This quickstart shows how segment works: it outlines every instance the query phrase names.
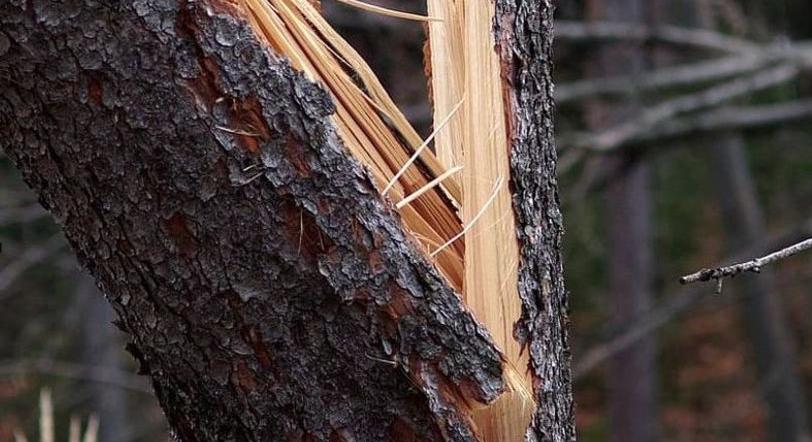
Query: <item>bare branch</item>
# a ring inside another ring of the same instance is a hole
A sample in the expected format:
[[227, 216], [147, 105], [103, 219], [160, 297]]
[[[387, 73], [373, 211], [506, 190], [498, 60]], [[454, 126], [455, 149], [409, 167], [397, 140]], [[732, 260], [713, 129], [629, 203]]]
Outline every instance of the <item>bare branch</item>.
[[616, 126], [595, 134], [582, 134], [569, 139], [564, 139], [559, 143], [564, 148], [570, 148], [603, 152], [608, 152], [626, 144], [635, 139], [658, 124], [682, 114], [705, 108], [712, 107], [731, 100], [790, 81], [797, 76], [800, 71], [796, 65], [787, 64], [761, 71], [749, 76], [708, 88], [698, 92], [671, 99], [641, 111], [638, 116]]
[[[619, 352], [623, 351], [654, 331], [667, 324], [678, 316], [705, 299], [708, 294], [696, 287], [691, 287], [668, 296], [665, 301], [650, 310], [623, 330], [610, 336], [601, 343], [594, 345], [583, 352], [583, 356], [576, 358], [573, 370], [573, 376], [575, 380], [580, 379], [604, 362]], [[761, 253], [770, 248], [780, 247], [780, 245], [795, 242], [800, 238], [812, 235], [812, 219], [800, 226], [782, 234], [771, 237], [758, 244], [748, 248], [728, 258], [732, 261], [746, 259], [745, 256]]]
[[0, 226], [12, 223], [18, 223], [22, 224], [37, 220], [48, 216], [48, 214], [39, 203], [35, 203], [22, 207], [16, 207], [4, 208], [0, 216]]
[[744, 74], [763, 68], [776, 61], [778, 57], [770, 53], [726, 57], [718, 59], [668, 67], [632, 76], [618, 76], [614, 77], [585, 79], [559, 85], [555, 91], [556, 100], [560, 104], [602, 95], [628, 95], [671, 87], [696, 84], [719, 80]]
[[[619, 147], [640, 146], [647, 146], [657, 142], [660, 148], [673, 147], [686, 147], [684, 143], [663, 144], [688, 136], [727, 131], [745, 131], [812, 119], [812, 98], [808, 98], [779, 104], [744, 106], [728, 106], [669, 120], [646, 131]], [[586, 162], [580, 179], [577, 184], [573, 185], [565, 200], [577, 201], [590, 192], [602, 187], [619, 173], [616, 168], [608, 167], [595, 168]], [[571, 150], [562, 154], [558, 167], [561, 173], [568, 172], [585, 154], [585, 150]], [[600, 159], [599, 155], [595, 157], [596, 161]]]
[[576, 381], [580, 379], [604, 362], [635, 344], [695, 305], [705, 298], [705, 293], [693, 287], [685, 292], [675, 293], [659, 305], [642, 315], [627, 328], [601, 343], [587, 349], [582, 357], [577, 358], [573, 367], [573, 377]]
[[732, 106], [720, 108], [684, 117], [667, 121], [634, 139], [629, 141], [635, 143], [674, 138], [693, 133], [729, 130], [745, 130], [812, 118], [812, 99], [802, 99], [784, 103], [765, 105], [743, 106]]
[[579, 41], [600, 39], [605, 40], [653, 40], [685, 46], [692, 46], [712, 51], [732, 53], [743, 53], [759, 49], [760, 45], [741, 39], [713, 31], [664, 25], [650, 26], [642, 24], [614, 22], [593, 22], [565, 21], [556, 21], [556, 38], [572, 41]]
[[65, 240], [61, 234], [55, 234], [41, 245], [29, 248], [16, 259], [7, 265], [0, 272], [0, 301], [9, 295], [3, 292], [10, 287], [23, 272], [29, 268], [45, 260], [55, 253], [65, 245]]
[[680, 279], [680, 284], [688, 284], [713, 280], [717, 281], [717, 293], [721, 293], [722, 283], [725, 278], [731, 278], [745, 272], [760, 273], [762, 267], [787, 258], [806, 250], [812, 249], [812, 238], [810, 238], [783, 249], [769, 254], [765, 256], [741, 263], [733, 265], [711, 269], [704, 269], [692, 274], [684, 276]]
[[678, 44], [698, 47], [730, 54], [723, 58], [663, 68], [647, 73], [606, 78], [586, 79], [557, 86], [556, 99], [559, 104], [598, 95], [619, 95], [632, 94], [669, 87], [713, 81], [744, 74], [777, 63], [795, 64], [806, 69], [812, 64], [812, 42], [807, 41], [789, 42], [783, 41], [764, 43], [752, 42], [713, 31], [666, 26], [653, 27], [632, 23], [596, 22], [591, 23], [565, 21], [557, 23], [557, 31], [560, 38], [575, 41], [595, 39], [624, 40], [653, 39]]

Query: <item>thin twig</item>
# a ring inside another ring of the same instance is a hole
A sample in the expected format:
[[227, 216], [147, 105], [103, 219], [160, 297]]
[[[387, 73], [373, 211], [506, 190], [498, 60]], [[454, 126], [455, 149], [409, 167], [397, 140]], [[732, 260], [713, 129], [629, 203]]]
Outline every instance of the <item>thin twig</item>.
[[722, 289], [722, 283], [725, 278], [731, 278], [745, 272], [760, 273], [762, 267], [787, 258], [804, 251], [812, 249], [812, 237], [793, 245], [759, 258], [757, 258], [741, 263], [728, 266], [711, 269], [704, 269], [692, 274], [684, 276], [680, 279], [680, 284], [687, 284], [715, 280], [717, 283], [717, 294], [721, 293]]
[[[612, 335], [602, 342], [587, 349], [576, 359], [573, 370], [573, 376], [575, 380], [580, 379], [604, 362], [618, 353], [630, 347], [694, 306], [707, 297], [707, 293], [694, 286], [688, 288], [683, 291], [664, 297], [665, 301], [643, 314], [638, 319], [631, 322], [628, 327]], [[788, 243], [795, 242], [799, 239], [812, 234], [812, 219], [798, 227], [781, 234], [772, 236], [757, 244], [729, 257], [729, 261], [736, 261]]]
[[416, 150], [406, 163], [402, 165], [400, 169], [391, 179], [382, 192], [382, 195], [386, 195], [408, 169], [420, 156], [425, 149], [439, 133], [450, 121], [459, 110], [466, 99], [462, 98], [441, 122], [437, 126], [434, 130]]
[[442, 18], [428, 16], [400, 11], [395, 10], [367, 3], [357, 0], [337, 0], [338, 2], [363, 10], [386, 16], [422, 22], [441, 22]]

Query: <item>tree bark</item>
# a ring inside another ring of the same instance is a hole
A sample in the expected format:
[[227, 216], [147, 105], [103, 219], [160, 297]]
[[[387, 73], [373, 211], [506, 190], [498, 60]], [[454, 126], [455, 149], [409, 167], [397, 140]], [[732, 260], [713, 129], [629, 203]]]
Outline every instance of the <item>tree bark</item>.
[[495, 33], [504, 68], [503, 77], [513, 115], [508, 116], [508, 131], [511, 138], [510, 178], [520, 251], [518, 274], [518, 291], [523, 303], [522, 317], [515, 327], [514, 336], [528, 348], [538, 407], [525, 440], [559, 442], [575, 440], [574, 405], [572, 396], [569, 339], [568, 297], [564, 285], [562, 255], [563, 218], [561, 213], [556, 174], [557, 160], [553, 122], [554, 108], [552, 73], [553, 33], [553, 0], [496, 0]]
[[[128, 347], [149, 376], [175, 435], [185, 441], [272, 440], [477, 440], [468, 413], [475, 402], [491, 402], [503, 389], [501, 354], [404, 230], [391, 204], [381, 198], [366, 170], [346, 153], [329, 118], [334, 109], [329, 95], [262, 44], [246, 23], [240, 5], [222, 0], [143, 0], [132, 2], [105, 0], [10, 0], [0, 4], [0, 143], [62, 227], [79, 258], [107, 294], [132, 342]], [[562, 280], [561, 223], [555, 177], [550, 69], [552, 8], [548, 0], [499, 0], [495, 31], [511, 99], [512, 180], [518, 237], [522, 243], [519, 286], [525, 309], [515, 333], [528, 346], [539, 405], [528, 440], [574, 440], [567, 340], [567, 302]]]

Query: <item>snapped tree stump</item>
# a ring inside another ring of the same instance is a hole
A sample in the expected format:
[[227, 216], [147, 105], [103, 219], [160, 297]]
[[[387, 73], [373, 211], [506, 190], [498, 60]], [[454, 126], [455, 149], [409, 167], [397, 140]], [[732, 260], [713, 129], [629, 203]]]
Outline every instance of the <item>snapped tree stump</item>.
[[[82, 264], [94, 277], [119, 315], [118, 325], [132, 337], [129, 349], [149, 376], [174, 433], [182, 441], [275, 440], [477, 440], [470, 416], [471, 407], [494, 400], [504, 388], [502, 357], [489, 338], [404, 229], [391, 203], [380, 196], [365, 169], [346, 152], [329, 118], [335, 109], [329, 94], [297, 72], [256, 38], [237, 2], [222, 0], [7, 0], [0, 5], [0, 144], [61, 226]], [[520, 246], [519, 292], [525, 306], [515, 334], [527, 347], [538, 406], [527, 440], [574, 440], [567, 337], [566, 294], [562, 283], [561, 224], [555, 177], [550, 66], [552, 8], [548, 0], [498, 0], [494, 33], [502, 58], [510, 103], [511, 183]]]

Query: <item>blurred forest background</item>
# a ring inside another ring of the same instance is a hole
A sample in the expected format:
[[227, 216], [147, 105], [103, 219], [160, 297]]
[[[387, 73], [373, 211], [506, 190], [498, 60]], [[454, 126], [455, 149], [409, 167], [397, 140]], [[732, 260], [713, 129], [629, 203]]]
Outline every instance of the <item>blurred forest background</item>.
[[[812, 253], [784, 261], [757, 276], [743, 276], [727, 283], [721, 296], [714, 295], [714, 284], [680, 287], [677, 277], [698, 269], [761, 254], [812, 235], [812, 17], [812, 3], [805, 0], [559, 0], [555, 67], [561, 195], [566, 224], [566, 279], [571, 295], [573, 364], [579, 438], [584, 441], [812, 441]], [[52, 389], [57, 433], [66, 436], [70, 416], [100, 416], [100, 442], [166, 441], [165, 425], [146, 379], [135, 374], [133, 360], [124, 352], [125, 338], [111, 326], [112, 314], [92, 282], [82, 274], [57, 227], [37, 203], [7, 159], [0, 152], [0, 441], [12, 441], [15, 427], [36, 436], [39, 392], [45, 387]], [[422, 60], [424, 33], [422, 24], [375, 15], [323, 0], [324, 12], [372, 66], [404, 112], [425, 135], [431, 130], [431, 115]], [[425, 12], [423, 2], [412, 0], [375, 0], [376, 4], [413, 12]]]

